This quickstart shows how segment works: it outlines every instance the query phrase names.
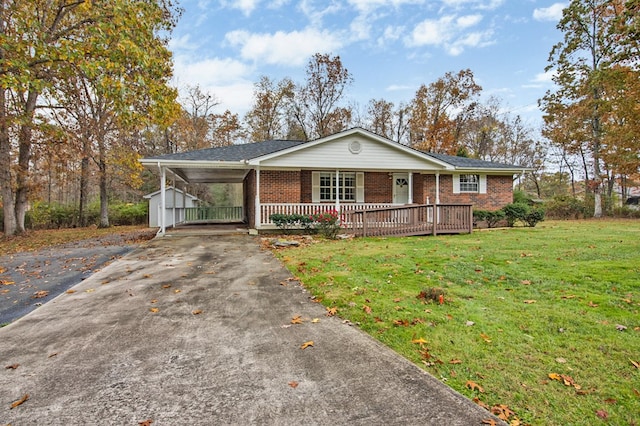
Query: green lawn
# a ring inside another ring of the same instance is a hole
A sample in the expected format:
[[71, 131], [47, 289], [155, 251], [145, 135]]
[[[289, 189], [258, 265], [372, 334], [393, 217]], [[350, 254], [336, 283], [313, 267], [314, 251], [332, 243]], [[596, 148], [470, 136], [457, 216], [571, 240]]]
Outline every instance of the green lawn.
[[502, 412], [514, 424], [551, 425], [640, 424], [640, 231], [640, 220], [593, 220], [589, 221], [543, 222], [536, 227], [478, 231], [469, 235], [401, 238], [369, 238], [335, 241], [322, 240], [297, 248], [289, 248], [276, 252], [292, 272], [326, 307], [337, 308], [337, 315], [356, 324], [363, 330], [428, 371], [454, 389], [498, 413]]

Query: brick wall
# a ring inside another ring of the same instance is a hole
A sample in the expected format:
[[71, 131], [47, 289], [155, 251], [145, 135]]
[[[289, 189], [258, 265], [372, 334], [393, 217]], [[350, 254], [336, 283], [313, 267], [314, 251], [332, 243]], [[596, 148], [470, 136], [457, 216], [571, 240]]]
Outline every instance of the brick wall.
[[262, 203], [301, 203], [301, 171], [284, 171], [266, 170], [260, 172], [260, 198]]
[[491, 176], [487, 176], [487, 194], [471, 193], [467, 193], [453, 194], [452, 190], [453, 186], [453, 177], [450, 175], [440, 175], [440, 202], [444, 204], [453, 203], [473, 204], [475, 209], [492, 210], [497, 210], [512, 202], [513, 198], [513, 183], [512, 176]]
[[364, 190], [365, 200], [366, 203], [392, 203], [393, 185], [393, 179], [390, 178], [389, 173], [385, 172], [365, 172], [365, 186]]

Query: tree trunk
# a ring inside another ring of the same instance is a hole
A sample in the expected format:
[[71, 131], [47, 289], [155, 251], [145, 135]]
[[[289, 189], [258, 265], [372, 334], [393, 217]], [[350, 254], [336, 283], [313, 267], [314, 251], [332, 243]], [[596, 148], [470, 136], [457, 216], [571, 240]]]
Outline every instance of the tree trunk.
[[103, 144], [105, 142], [99, 142], [99, 159], [98, 163], [99, 173], [100, 206], [100, 219], [98, 227], [101, 228], [106, 228], [110, 227], [108, 213], [108, 200], [107, 177], [107, 168]]
[[31, 155], [31, 145], [33, 116], [36, 108], [36, 102], [39, 94], [36, 90], [32, 90], [28, 93], [26, 102], [24, 107], [25, 123], [21, 125], [18, 137], [19, 146], [18, 161], [18, 168], [16, 176], [15, 215], [16, 223], [17, 227], [16, 232], [21, 233], [25, 231], [25, 217], [28, 205], [29, 185], [29, 170]]
[[89, 144], [90, 144], [88, 136], [85, 135], [82, 142], [82, 148], [81, 171], [80, 179], [79, 210], [79, 226], [83, 227], [87, 226], [86, 209], [88, 203], [89, 169]]
[[5, 235], [14, 235], [17, 229], [17, 225], [14, 208], [15, 204], [14, 199], [14, 194], [12, 188], [11, 163], [11, 153], [10, 140], [7, 122], [5, 99], [5, 91], [0, 89], [0, 194], [2, 198], [3, 208], [3, 222]]

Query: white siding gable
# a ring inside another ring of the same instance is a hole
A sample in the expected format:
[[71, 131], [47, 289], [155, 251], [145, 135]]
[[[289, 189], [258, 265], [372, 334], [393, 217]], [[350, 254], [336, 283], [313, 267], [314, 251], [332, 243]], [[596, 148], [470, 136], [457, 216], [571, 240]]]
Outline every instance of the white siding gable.
[[434, 161], [431, 161], [418, 153], [414, 153], [406, 150], [402, 147], [396, 147], [389, 143], [385, 143], [359, 134], [352, 134], [344, 137], [315, 144], [311, 141], [308, 146], [303, 145], [292, 152], [274, 156], [260, 162], [261, 167], [324, 169], [363, 170], [381, 169], [388, 170], [444, 170], [443, 166]]

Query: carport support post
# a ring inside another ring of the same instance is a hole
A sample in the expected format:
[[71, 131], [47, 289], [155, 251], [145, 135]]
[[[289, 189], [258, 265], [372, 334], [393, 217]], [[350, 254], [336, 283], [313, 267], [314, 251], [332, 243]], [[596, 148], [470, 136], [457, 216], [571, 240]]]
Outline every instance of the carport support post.
[[255, 206], [255, 229], [260, 229], [261, 220], [261, 216], [260, 193], [260, 170], [259, 166], [255, 168], [256, 179], [256, 183]]
[[165, 235], [166, 227], [165, 219], [166, 211], [166, 167], [160, 167], [161, 175], [160, 189], [161, 195], [161, 204], [160, 225], [160, 235]]

